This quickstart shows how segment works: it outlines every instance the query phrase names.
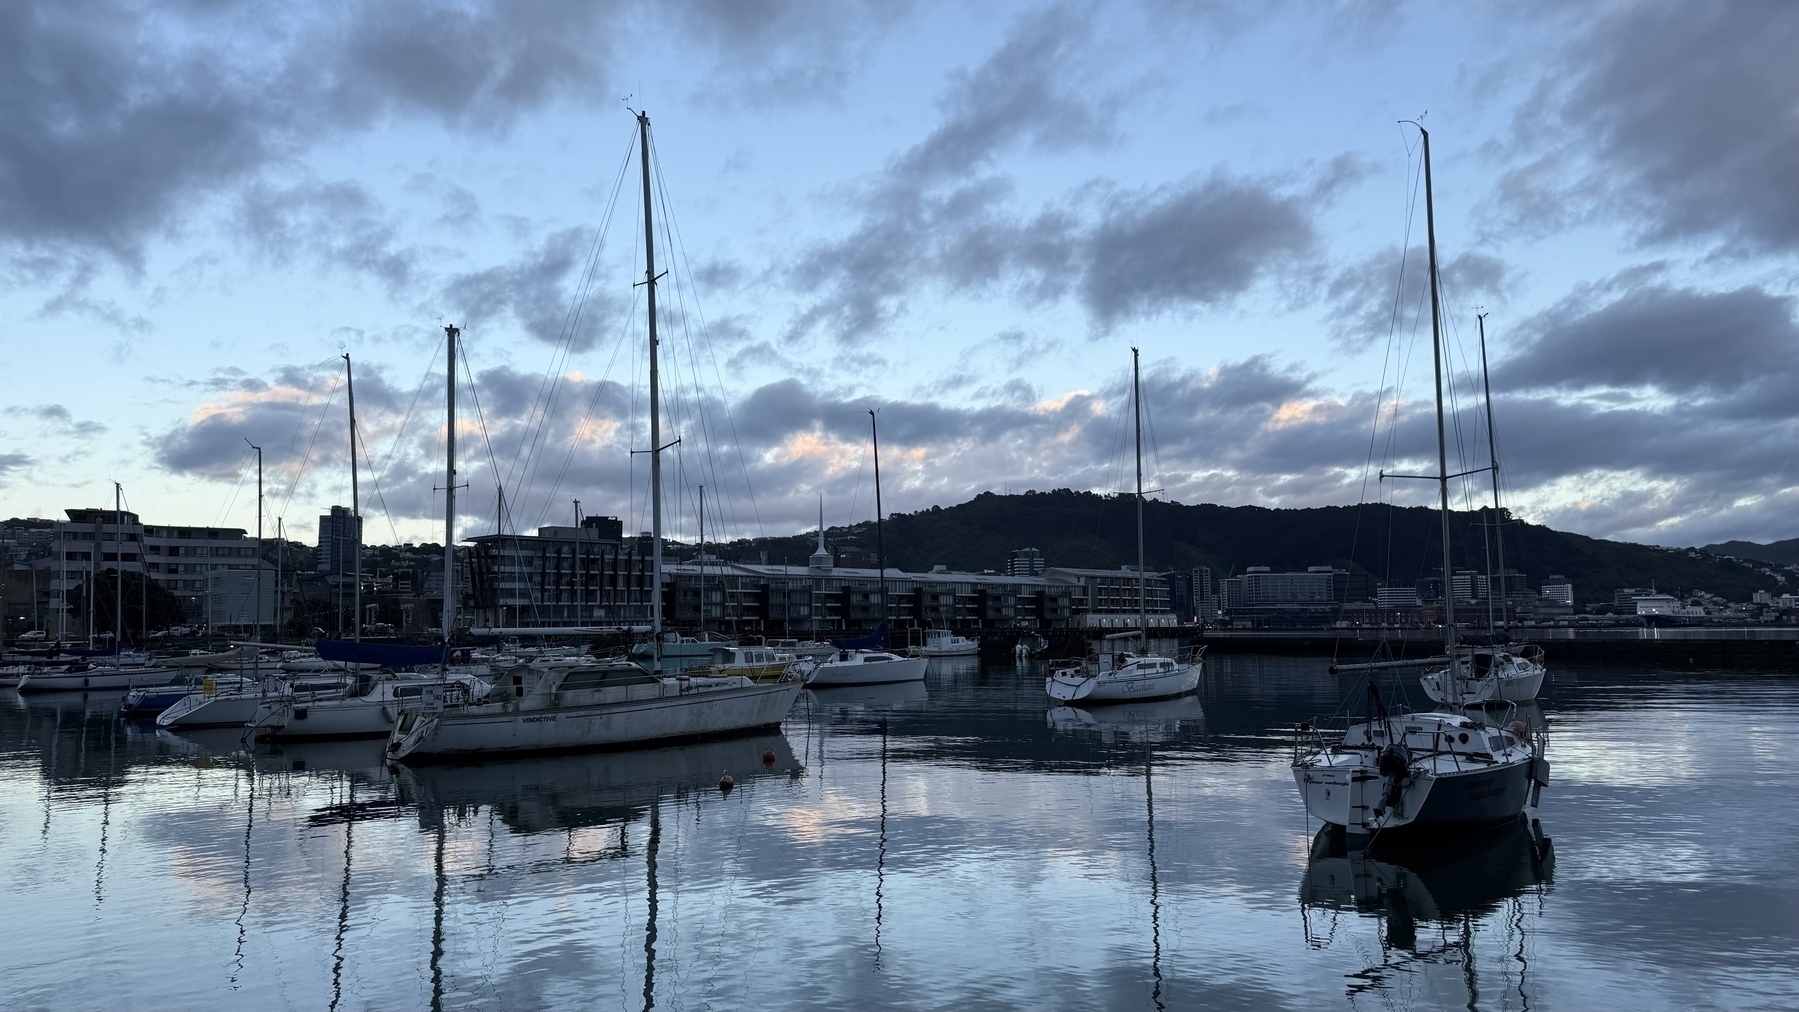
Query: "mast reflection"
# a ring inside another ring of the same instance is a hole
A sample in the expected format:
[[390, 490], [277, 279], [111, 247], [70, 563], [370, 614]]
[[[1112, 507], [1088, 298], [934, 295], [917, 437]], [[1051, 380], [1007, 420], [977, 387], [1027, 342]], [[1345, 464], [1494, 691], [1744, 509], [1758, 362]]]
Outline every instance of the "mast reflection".
[[1553, 881], [1554, 843], [1542, 833], [1540, 824], [1522, 818], [1499, 829], [1475, 836], [1425, 841], [1405, 848], [1382, 851], [1350, 850], [1340, 827], [1325, 827], [1314, 836], [1310, 859], [1299, 891], [1306, 942], [1311, 948], [1327, 949], [1335, 942], [1345, 913], [1377, 923], [1382, 961], [1349, 976], [1347, 996], [1387, 992], [1398, 979], [1424, 965], [1456, 965], [1470, 1008], [1477, 1007], [1480, 993], [1475, 948], [1476, 934], [1495, 926], [1517, 943], [1511, 959], [1516, 968], [1516, 991], [1528, 1009], [1525, 896], [1545, 896]]

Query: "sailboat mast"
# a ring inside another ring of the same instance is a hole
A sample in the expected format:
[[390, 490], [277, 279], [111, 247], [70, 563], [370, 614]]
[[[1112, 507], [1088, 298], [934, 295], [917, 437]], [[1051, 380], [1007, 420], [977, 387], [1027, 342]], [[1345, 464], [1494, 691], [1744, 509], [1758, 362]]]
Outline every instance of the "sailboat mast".
[[359, 503], [359, 486], [357, 452], [357, 436], [354, 403], [353, 370], [350, 355], [346, 352], [343, 356], [346, 364], [346, 383], [348, 399], [351, 476], [352, 480], [351, 535], [353, 562], [352, 574], [354, 587], [353, 591], [352, 640], [360, 641], [361, 613], [360, 603], [361, 581], [361, 533]]
[[871, 435], [876, 505], [877, 558], [879, 570], [879, 579], [881, 606], [880, 611], [880, 622], [885, 623], [888, 617], [884, 546], [882, 530], [882, 512], [878, 441], [878, 428], [875, 410], [869, 410], [871, 421]]
[[248, 443], [257, 455], [257, 501], [256, 558], [255, 633], [254, 639], [259, 643], [264, 642], [262, 625], [263, 607], [263, 576], [262, 572], [264, 500], [263, 491], [263, 467], [262, 448], [252, 443]]
[[124, 534], [122, 515], [122, 486], [115, 480], [115, 559], [117, 564], [115, 586], [115, 623], [113, 651], [115, 655], [122, 652], [123, 614]]
[[1508, 599], [1506, 587], [1506, 565], [1503, 537], [1503, 518], [1500, 507], [1500, 483], [1494, 424], [1494, 416], [1484, 330], [1485, 313], [1477, 314], [1489, 447], [1490, 469], [1493, 489], [1494, 511], [1494, 529], [1498, 559], [1498, 574], [1497, 587], [1500, 604], [1499, 613], [1501, 628], [1509, 628]]
[[1442, 553], [1442, 598], [1444, 605], [1444, 634], [1446, 650], [1451, 659], [1448, 685], [1456, 686], [1454, 651], [1457, 641], [1454, 611], [1453, 572], [1451, 568], [1449, 487], [1444, 409], [1443, 356], [1437, 244], [1434, 229], [1434, 211], [1429, 133], [1420, 124], [1426, 195], [1429, 280], [1431, 298], [1437, 434], [1439, 457], [1439, 482]]
[[1137, 564], [1139, 579], [1139, 626], [1143, 639], [1143, 649], [1148, 652], [1148, 637], [1146, 613], [1147, 585], [1145, 566], [1143, 511], [1142, 446], [1139, 350], [1133, 346], [1133, 405], [1136, 469]]
[[699, 570], [699, 601], [698, 626], [702, 640], [705, 629], [705, 613], [706, 607], [705, 584], [705, 545], [704, 528], [705, 514], [704, 485], [698, 485], [699, 533], [699, 550], [698, 554]]
[[646, 262], [646, 287], [649, 376], [649, 393], [652, 520], [652, 587], [651, 591], [653, 658], [655, 671], [661, 669], [663, 553], [662, 542], [662, 508], [660, 404], [656, 294], [657, 279], [654, 257], [648, 113], [639, 112], [637, 116], [640, 132], [640, 155], [644, 212], [644, 231]]
[[455, 440], [456, 428], [456, 376], [457, 342], [461, 330], [453, 325], [447, 325], [443, 328], [446, 335], [446, 495], [442, 624], [444, 641], [444, 657], [443, 664], [447, 666], [456, 608], [454, 573], [456, 470]]

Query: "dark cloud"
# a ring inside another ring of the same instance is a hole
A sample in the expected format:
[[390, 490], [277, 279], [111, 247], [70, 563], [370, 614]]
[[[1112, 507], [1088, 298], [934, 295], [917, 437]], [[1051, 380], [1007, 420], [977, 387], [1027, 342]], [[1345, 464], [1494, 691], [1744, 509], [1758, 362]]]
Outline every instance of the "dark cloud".
[[1495, 370], [1495, 382], [1507, 389], [1579, 391], [1594, 388], [1645, 388], [1684, 399], [1726, 397], [1736, 399], [1735, 409], [1768, 405], [1764, 398], [1743, 398], [1743, 394], [1769, 383], [1780, 385], [1782, 414], [1792, 412], [1790, 393], [1799, 368], [1792, 363], [1799, 348], [1799, 329], [1793, 317], [1793, 300], [1752, 286], [1723, 292], [1700, 291], [1657, 283], [1608, 292], [1602, 287], [1584, 287], [1531, 323], [1537, 333]]
[[13, 473], [29, 467], [33, 462], [31, 457], [23, 453], [17, 452], [0, 452], [0, 483], [9, 480]]
[[[1333, 329], [1339, 341], [1350, 349], [1359, 350], [1391, 333], [1408, 334], [1417, 326], [1429, 327], [1428, 274], [1428, 250], [1416, 245], [1402, 255], [1397, 246], [1383, 250], [1356, 265], [1343, 269], [1331, 280], [1325, 292]], [[1507, 264], [1494, 255], [1471, 250], [1443, 260], [1439, 264], [1444, 311], [1454, 314], [1510, 291], [1513, 279]]]
[[782, 105], [835, 99], [847, 84], [884, 31], [905, 16], [914, 5], [910, 0], [846, 0], [824, 4], [793, 0], [700, 0], [666, 7], [662, 10], [680, 29], [713, 51], [715, 62], [711, 73], [695, 76], [708, 82], [703, 97], [725, 105]]
[[[147, 6], [106, 0], [74, 3], [14, 3], [0, 8], [0, 237], [78, 265], [90, 250], [136, 264], [143, 239], [192, 209], [193, 198], [254, 178], [263, 168], [390, 115], [428, 116], [455, 127], [501, 132], [527, 111], [604, 80], [611, 5], [386, 0], [318, 10], [296, 21], [294, 8], [270, 3]], [[376, 255], [367, 266], [391, 278], [397, 265]], [[334, 199], [316, 188], [302, 202]], [[365, 254], [352, 242], [350, 256]]]
[[851, 232], [803, 251], [786, 274], [790, 284], [817, 297], [792, 320], [790, 337], [821, 330], [842, 341], [862, 341], [886, 327], [919, 288], [935, 285], [957, 292], [1001, 292], [1029, 304], [1074, 297], [1101, 329], [1121, 321], [1226, 304], [1315, 248], [1311, 210], [1360, 174], [1360, 166], [1346, 157], [1312, 168], [1306, 186], [1218, 174], [1161, 187], [1132, 189], [1099, 179], [1030, 211], [1018, 208], [1012, 178], [992, 166], [1019, 149], [1043, 152], [1104, 147], [1116, 140], [1115, 110], [1124, 100], [1099, 86], [1094, 65], [1107, 51], [1089, 18], [1058, 8], [1018, 21], [1006, 42], [978, 66], [955, 75], [939, 104], [942, 120], [927, 136], [897, 156], [852, 196], [859, 220]]
[[1316, 238], [1307, 208], [1295, 197], [1280, 194], [1265, 184], [1216, 176], [1197, 184], [1113, 198], [1086, 239], [1080, 289], [1083, 302], [1102, 326], [1124, 319], [1154, 316], [1178, 308], [1217, 305], [1245, 292], [1265, 274], [1312, 251]]
[[1520, 131], [1531, 139], [1539, 137], [1544, 116], [1557, 116], [1568, 128], [1562, 145], [1515, 168], [1502, 185], [1501, 198], [1522, 219], [1545, 227], [1615, 206], [1637, 215], [1648, 238], [1727, 240], [1741, 245], [1731, 249], [1792, 250], [1799, 241], [1799, 138], [1792, 116], [1799, 88], [1799, 7], [1777, 0], [1691, 2], [1611, 5], [1576, 29], [1559, 62], [1546, 73], [1539, 97], [1519, 116]]
[[283, 189], [264, 184], [251, 185], [242, 196], [236, 215], [238, 229], [270, 263], [283, 267], [305, 256], [327, 270], [344, 270], [380, 279], [392, 293], [404, 290], [415, 278], [419, 253], [400, 241], [398, 223], [364, 187], [351, 181], [301, 183]]
[[587, 229], [570, 228], [553, 232], [513, 262], [455, 276], [445, 284], [441, 296], [446, 307], [472, 325], [488, 325], [507, 318], [517, 322], [531, 337], [553, 345], [569, 344], [576, 351], [588, 350], [603, 338], [611, 336], [624, 307], [604, 289], [594, 286], [590, 263], [597, 252], [595, 234]]

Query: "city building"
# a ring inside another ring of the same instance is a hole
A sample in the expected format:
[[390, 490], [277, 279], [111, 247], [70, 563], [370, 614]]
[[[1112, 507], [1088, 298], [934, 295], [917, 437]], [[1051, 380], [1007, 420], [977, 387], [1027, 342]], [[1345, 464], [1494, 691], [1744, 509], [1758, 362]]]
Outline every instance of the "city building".
[[1541, 588], [1541, 598], [1550, 601], [1570, 606], [1574, 603], [1574, 591], [1573, 584], [1563, 575], [1551, 575], [1546, 579]]
[[341, 576], [355, 572], [355, 550], [362, 542], [362, 519], [354, 516], [348, 507], [333, 505], [328, 514], [320, 515], [318, 524], [317, 561], [318, 571]]
[[1041, 551], [1035, 548], [1022, 548], [1012, 552], [1007, 563], [1006, 574], [1014, 576], [1042, 576], [1045, 570], [1045, 561]]

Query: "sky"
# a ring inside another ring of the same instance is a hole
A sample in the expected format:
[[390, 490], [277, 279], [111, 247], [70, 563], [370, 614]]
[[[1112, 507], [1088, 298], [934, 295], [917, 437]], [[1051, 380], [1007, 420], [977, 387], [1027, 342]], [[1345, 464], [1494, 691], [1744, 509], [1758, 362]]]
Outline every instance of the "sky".
[[[46, 516], [123, 499], [149, 523], [256, 527], [255, 452], [263, 447], [265, 530], [312, 541], [318, 515], [352, 496], [344, 358], [353, 360], [362, 508], [369, 542], [440, 542], [444, 534], [445, 324], [460, 326], [457, 531], [463, 535], [570, 522], [577, 509], [650, 527], [643, 212], [634, 109], [650, 116], [663, 423], [668, 534], [697, 538], [703, 485], [707, 539], [793, 533], [873, 518], [869, 411], [878, 413], [883, 508], [911, 512], [993, 491], [1132, 488], [1130, 349], [1140, 349], [1146, 486], [1173, 501], [1278, 506], [1434, 501], [1432, 484], [1388, 477], [1437, 465], [1420, 131], [1430, 130], [1452, 472], [1488, 465], [1478, 313], [1484, 323], [1504, 503], [1525, 519], [1595, 536], [1667, 545], [1799, 537], [1799, 328], [1794, 309], [1799, 212], [1799, 5], [1778, 2], [1445, 4], [1132, 0], [1095, 4], [701, 0], [692, 3], [382, 0], [303, 6], [250, 0], [20, 2], [0, 7], [0, 516]], [[1455, 506], [1492, 501], [1484, 471], [1455, 482]]]

